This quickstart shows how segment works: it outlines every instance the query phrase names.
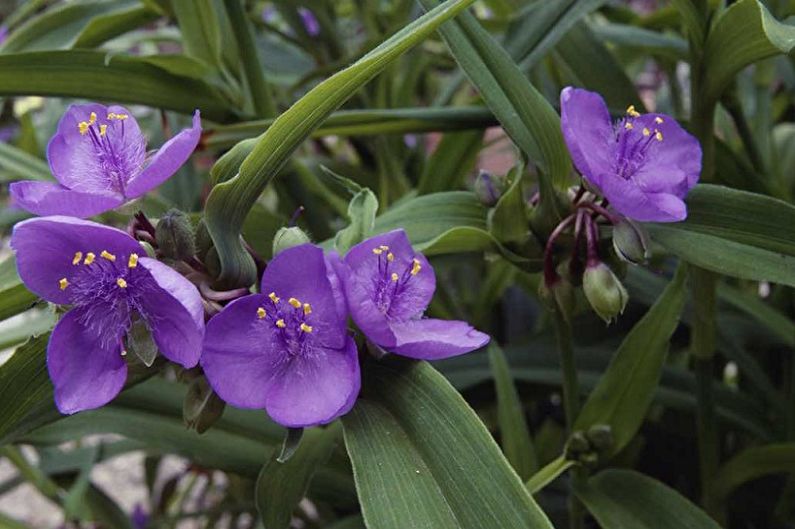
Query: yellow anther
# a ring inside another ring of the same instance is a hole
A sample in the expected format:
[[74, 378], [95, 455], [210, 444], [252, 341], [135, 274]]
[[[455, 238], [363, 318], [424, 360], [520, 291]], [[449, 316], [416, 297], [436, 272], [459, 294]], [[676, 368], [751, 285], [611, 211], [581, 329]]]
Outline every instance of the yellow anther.
[[384, 251], [388, 251], [389, 250], [389, 246], [385, 245], [381, 245], [379, 248]]
[[312, 313], [312, 309], [310, 304], [308, 303], [304, 303], [303, 306], [303, 311], [305, 315], [308, 315]]
[[307, 325], [307, 324], [302, 322], [300, 326], [300, 330], [307, 333], [311, 333], [313, 329], [312, 326]]
[[89, 265], [93, 263], [96, 257], [94, 253], [92, 252], [88, 252], [85, 257], [84, 262], [85, 265]]
[[139, 258], [138, 254], [134, 253], [131, 253], [129, 257], [128, 262], [128, 266], [129, 268], [133, 268], [137, 267], [138, 262]]
[[67, 279], [65, 278], [63, 278], [59, 280], [59, 286], [61, 290], [65, 290], [68, 287], [69, 283]]
[[626, 122], [624, 126], [626, 130], [630, 130], [634, 129], [634, 125], [630, 122]]
[[122, 349], [120, 355], [123, 357], [125, 357], [128, 353], [126, 349]]
[[276, 322], [276, 326], [280, 328], [285, 328], [286, 326], [286, 324], [283, 319], [278, 319]]
[[663, 136], [661, 132], [659, 131], [655, 131], [655, 137], [657, 141], [663, 141]]
[[372, 250], [373, 254], [377, 255], [381, 255], [383, 252], [383, 250], [379, 248], [375, 248]]
[[95, 112], [91, 112], [89, 118], [88, 124], [91, 125], [92, 125], [96, 122], [97, 118], [97, 116]]
[[288, 303], [292, 306], [296, 308], [300, 308], [302, 306], [301, 302], [297, 299], [293, 297], [292, 297], [288, 299]]
[[657, 116], [654, 120], [656, 124], [662, 124], [664, 121], [661, 117]]
[[105, 250], [104, 250], [100, 253], [100, 257], [101, 257], [112, 262], [116, 261], [116, 255], [112, 254]]
[[256, 312], [259, 319], [264, 319], [266, 316], [266, 312], [264, 308], [260, 307], [259, 307]]
[[648, 128], [644, 128], [642, 132], [643, 134], [643, 135], [648, 137], [651, 133], [651, 132]]
[[78, 123], [78, 128], [81, 135], [85, 135], [88, 131], [90, 126], [88, 122], [83, 121], [83, 122]]
[[110, 120], [124, 120], [130, 117], [126, 114], [122, 114], [112, 113], [112, 112], [107, 114], [107, 119]]
[[271, 300], [274, 303], [278, 303], [280, 300], [281, 299], [277, 296], [276, 296], [274, 292], [271, 292], [268, 296]]
[[626, 111], [626, 113], [632, 117], [639, 117], [640, 113], [636, 111], [634, 105], [629, 105], [629, 106]]
[[394, 254], [390, 252], [387, 255], [387, 260], [390, 262], [394, 261]]
[[397, 273], [393, 272], [391, 275], [391, 279], [393, 282], [397, 282], [399, 279], [399, 277]]
[[411, 271], [411, 275], [415, 276], [420, 272], [422, 267], [420, 262], [417, 258], [413, 259], [413, 263]]
[[100, 128], [100, 136], [104, 136], [106, 134], [107, 126], [106, 124], [101, 124], [99, 128]]
[[116, 284], [121, 288], [127, 288], [127, 283], [125, 279], [123, 278], [119, 278], [116, 280]]
[[83, 256], [82, 252], [79, 251], [74, 254], [74, 256], [72, 262], [73, 265], [78, 265], [80, 262]]

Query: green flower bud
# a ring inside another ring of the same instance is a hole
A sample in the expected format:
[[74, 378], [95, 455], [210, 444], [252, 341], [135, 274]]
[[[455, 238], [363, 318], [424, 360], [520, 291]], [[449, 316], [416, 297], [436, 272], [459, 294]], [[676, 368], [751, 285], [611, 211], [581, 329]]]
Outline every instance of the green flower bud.
[[186, 214], [176, 209], [172, 209], [167, 212], [159, 221], [156, 227], [156, 240], [160, 251], [164, 257], [179, 260], [186, 259], [195, 256], [194, 230]]
[[495, 206], [508, 187], [508, 183], [505, 176], [496, 176], [487, 171], [481, 170], [476, 178], [474, 185], [474, 192], [483, 205], [490, 207]]
[[650, 256], [648, 245], [648, 236], [644, 228], [639, 224], [626, 218], [623, 218], [613, 226], [613, 244], [616, 254], [622, 259], [633, 264], [642, 264], [646, 262]]
[[292, 247], [311, 242], [309, 238], [300, 228], [294, 227], [284, 227], [279, 229], [274, 237], [273, 242], [272, 255], [274, 257], [282, 251]]
[[204, 376], [194, 379], [190, 384], [183, 403], [183, 418], [187, 427], [194, 429], [199, 433], [203, 433], [213, 425], [222, 415], [225, 408], [225, 403], [215, 394]]
[[595, 312], [608, 323], [624, 311], [628, 298], [628, 293], [620, 281], [608, 266], [601, 262], [588, 265], [583, 275], [583, 288], [585, 295]]
[[589, 452], [592, 450], [591, 444], [582, 431], [575, 431], [569, 438], [564, 448], [565, 458], [569, 460], [578, 460], [582, 454]]
[[614, 443], [614, 439], [611, 427], [605, 424], [598, 424], [589, 428], [586, 433], [586, 436], [591, 443], [594, 449], [600, 452], [606, 451], [612, 447]]

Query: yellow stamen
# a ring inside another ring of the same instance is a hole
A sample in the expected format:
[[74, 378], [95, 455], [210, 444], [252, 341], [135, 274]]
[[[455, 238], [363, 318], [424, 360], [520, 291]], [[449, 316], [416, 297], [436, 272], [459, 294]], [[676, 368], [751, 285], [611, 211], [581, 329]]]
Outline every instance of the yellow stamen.
[[283, 319], [280, 319], [276, 321], [276, 326], [280, 328], [285, 328], [286, 326], [286, 324]]
[[377, 255], [381, 255], [383, 252], [384, 251], [379, 248], [375, 248], [372, 250], [373, 254]]
[[399, 279], [399, 277], [397, 273], [393, 272], [391, 275], [391, 279], [393, 282], [397, 282]]
[[413, 259], [413, 263], [411, 271], [411, 275], [415, 276], [420, 272], [422, 267], [420, 262], [417, 258]]
[[137, 267], [138, 262], [139, 258], [138, 254], [134, 253], [131, 253], [129, 257], [128, 262], [128, 266], [129, 268], [133, 268]]
[[662, 124], [664, 121], [661, 117], [657, 116], [654, 120], [656, 124]]
[[92, 252], [88, 252], [85, 257], [84, 262], [85, 265], [89, 265], [93, 263], [95, 259], [96, 255]]
[[312, 313], [311, 305], [308, 303], [304, 303], [303, 306], [303, 311], [305, 315], [308, 315]]
[[105, 250], [104, 250], [100, 253], [100, 257], [101, 257], [112, 262], [116, 261], [116, 255], [112, 254]]
[[300, 301], [293, 297], [292, 297], [288, 299], [288, 303], [292, 306], [296, 308], [300, 308], [302, 305]]
[[88, 122], [83, 121], [83, 122], [78, 123], [78, 128], [81, 135], [85, 135], [88, 131], [90, 126]]
[[81, 260], [83, 255], [82, 252], [79, 251], [74, 254], [74, 256], [72, 262], [73, 265], [77, 265], [79, 264]]
[[387, 260], [390, 262], [394, 261], [394, 254], [390, 252], [387, 255]]
[[91, 125], [92, 125], [96, 122], [97, 118], [97, 116], [95, 112], [91, 112], [89, 118], [88, 124]]
[[264, 308], [260, 307], [259, 307], [256, 312], [259, 319], [264, 319], [266, 316], [266, 312]]
[[268, 296], [271, 300], [274, 303], [278, 303], [280, 300], [281, 299], [277, 296], [276, 296], [274, 292], [271, 292]]
[[659, 131], [655, 131], [655, 137], [657, 141], [663, 141], [663, 136], [661, 132]]
[[127, 283], [125, 279], [123, 278], [119, 278], [116, 280], [116, 284], [121, 288], [127, 288]]
[[626, 111], [626, 113], [632, 117], [639, 117], [640, 113], [636, 111], [634, 105], [629, 105], [629, 106]]
[[124, 120], [130, 117], [126, 114], [122, 114], [112, 113], [112, 112], [107, 114], [107, 119], [110, 120]]
[[125, 357], [128, 353], [126, 349], [122, 349], [120, 354], [121, 354], [122, 357]]
[[59, 286], [61, 290], [65, 290], [68, 287], [69, 283], [67, 279], [65, 278], [63, 278], [59, 280]]
[[626, 130], [630, 130], [634, 129], [634, 125], [630, 122], [626, 122], [624, 126]]
[[388, 251], [389, 250], [389, 246], [385, 245], [381, 245], [379, 248], [384, 251]]
[[106, 134], [107, 126], [106, 124], [101, 124], [100, 127], [100, 136], [104, 136]]
[[302, 322], [300, 326], [301, 331], [308, 333], [311, 333], [313, 329], [313, 328], [305, 323]]
[[642, 132], [644, 136], [646, 136], [648, 137], [651, 133], [649, 129], [648, 128], [644, 128]]

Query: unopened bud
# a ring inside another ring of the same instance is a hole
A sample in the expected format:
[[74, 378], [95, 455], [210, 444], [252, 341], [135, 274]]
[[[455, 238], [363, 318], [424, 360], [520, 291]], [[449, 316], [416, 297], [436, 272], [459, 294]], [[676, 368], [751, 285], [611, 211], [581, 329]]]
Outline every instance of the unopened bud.
[[176, 209], [172, 209], [167, 212], [159, 221], [156, 227], [156, 241], [161, 252], [165, 257], [177, 260], [181, 260], [193, 257], [195, 253], [194, 232], [191, 224], [186, 214]]
[[497, 204], [497, 203], [508, 187], [508, 183], [505, 176], [496, 176], [487, 171], [481, 170], [475, 180], [474, 189], [476, 195], [483, 205], [491, 207]]
[[221, 417], [225, 408], [225, 404], [211, 388], [205, 377], [198, 377], [191, 382], [183, 404], [183, 418], [187, 427], [194, 429], [200, 434], [205, 432], [209, 428]]
[[608, 450], [614, 445], [614, 439], [611, 427], [605, 424], [598, 424], [589, 428], [586, 433], [586, 436], [596, 451], [601, 452]]
[[571, 460], [578, 460], [581, 456], [583, 454], [591, 451], [591, 444], [582, 431], [575, 431], [569, 438], [564, 447], [564, 451], [566, 459]]
[[624, 286], [608, 266], [601, 262], [588, 265], [583, 275], [583, 288], [585, 295], [595, 312], [608, 323], [623, 312], [628, 300], [628, 294]]
[[273, 240], [272, 255], [274, 257], [284, 250], [310, 242], [309, 238], [299, 227], [284, 227], [278, 230]]
[[632, 264], [641, 264], [646, 262], [650, 256], [648, 248], [648, 237], [644, 228], [640, 225], [627, 218], [622, 218], [613, 227], [613, 245], [616, 253], [619, 257]]

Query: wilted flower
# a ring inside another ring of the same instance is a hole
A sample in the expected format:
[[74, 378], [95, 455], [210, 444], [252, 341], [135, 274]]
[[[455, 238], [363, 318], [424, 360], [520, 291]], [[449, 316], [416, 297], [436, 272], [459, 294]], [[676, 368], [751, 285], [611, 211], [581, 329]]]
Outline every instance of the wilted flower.
[[701, 169], [701, 149], [697, 140], [683, 129], [673, 118], [663, 114], [640, 114], [631, 105], [627, 110], [627, 115], [616, 123], [612, 122], [606, 105], [598, 94], [584, 90], [567, 87], [561, 93], [561, 124], [564, 137], [576, 167], [588, 182], [600, 190], [618, 212], [632, 219], [640, 221], [668, 222], [681, 221], [687, 217], [686, 205], [683, 200], [691, 188], [697, 183]]
[[169, 140], [156, 152], [151, 155], [147, 154], [147, 143], [136, 121], [127, 109], [119, 106], [106, 107], [98, 104], [71, 105], [59, 122], [58, 130], [49, 143], [47, 152], [50, 168], [58, 183], [35, 181], [22, 181], [11, 184], [10, 193], [20, 207], [38, 215], [67, 215], [83, 218], [105, 212], [142, 195], [165, 181], [184, 164], [197, 146], [201, 132], [199, 110], [194, 113], [192, 128], [184, 130]]
[[127, 370], [125, 339], [135, 321], [141, 321], [148, 327], [159, 350], [169, 359], [186, 367], [194, 367], [198, 362], [204, 330], [204, 315], [200, 296], [194, 285], [174, 270], [146, 255], [139, 244], [125, 232], [92, 222], [68, 217], [53, 216], [27, 220], [15, 225], [10, 246], [15, 250], [19, 275], [29, 289], [50, 302], [73, 306], [55, 326], [48, 345], [47, 362], [50, 377], [55, 387], [55, 402], [60, 411], [67, 414], [104, 405], [117, 395], [125, 383]]
[[344, 286], [347, 302], [352, 318], [371, 342], [392, 353], [419, 359], [441, 359], [466, 353], [488, 344], [489, 336], [476, 330], [466, 322], [423, 318], [423, 314], [432, 299], [436, 284], [434, 272], [424, 255], [414, 252], [404, 230], [395, 230], [369, 239], [351, 248], [343, 262], [337, 260], [338, 274]]
[[322, 250], [309, 243], [283, 250], [268, 264], [261, 282], [261, 294], [248, 295], [231, 303], [209, 321], [201, 363], [208, 380], [218, 395], [230, 404], [244, 408], [265, 408], [273, 420], [287, 427], [304, 427], [327, 423], [348, 412], [353, 405], [360, 389], [360, 374], [356, 345], [346, 330], [346, 313], [342, 294], [338, 290], [337, 279], [325, 260]]

